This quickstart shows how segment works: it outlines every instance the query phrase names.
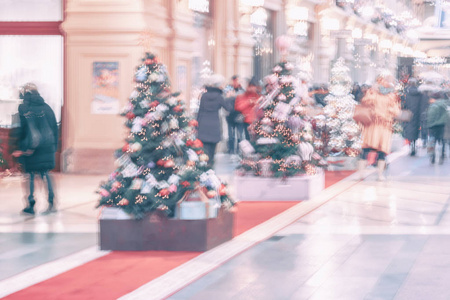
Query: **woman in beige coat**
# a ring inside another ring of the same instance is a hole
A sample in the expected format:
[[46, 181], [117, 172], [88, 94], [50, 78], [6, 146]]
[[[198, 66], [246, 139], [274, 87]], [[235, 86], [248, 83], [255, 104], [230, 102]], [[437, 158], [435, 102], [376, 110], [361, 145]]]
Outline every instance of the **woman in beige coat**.
[[392, 75], [379, 75], [374, 86], [368, 91], [360, 103], [371, 108], [373, 115], [373, 122], [369, 125], [363, 128], [363, 147], [362, 158], [359, 163], [359, 168], [361, 176], [366, 166], [368, 153], [372, 151], [377, 151], [378, 155], [377, 164], [379, 180], [385, 180], [383, 174], [386, 164], [385, 159], [386, 155], [390, 152], [394, 117], [400, 113], [400, 105], [397, 99], [394, 88], [395, 80]]

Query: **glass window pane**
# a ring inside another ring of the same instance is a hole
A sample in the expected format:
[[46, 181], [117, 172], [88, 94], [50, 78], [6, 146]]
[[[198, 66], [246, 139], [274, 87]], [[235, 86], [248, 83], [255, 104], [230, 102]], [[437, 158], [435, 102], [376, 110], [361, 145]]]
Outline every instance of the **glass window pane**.
[[34, 82], [38, 87], [39, 92], [47, 103], [51, 106], [55, 113], [58, 123], [61, 118], [61, 109], [63, 98], [63, 40], [61, 36], [0, 36], [0, 127], [9, 127], [17, 125], [17, 117], [13, 116], [17, 113], [17, 108], [20, 103], [18, 92], [19, 87], [28, 82]]
[[0, 21], [62, 21], [62, 0], [0, 0]]

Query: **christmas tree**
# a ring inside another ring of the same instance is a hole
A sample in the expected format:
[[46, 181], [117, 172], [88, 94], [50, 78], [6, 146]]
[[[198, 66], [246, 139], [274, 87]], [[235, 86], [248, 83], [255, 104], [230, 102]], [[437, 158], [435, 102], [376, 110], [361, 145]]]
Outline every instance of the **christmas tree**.
[[129, 128], [129, 134], [125, 144], [122, 148], [116, 151], [116, 164], [117, 168], [101, 186], [98, 191], [101, 198], [98, 206], [117, 206], [138, 218], [142, 218], [149, 212], [160, 210], [164, 211], [168, 214], [173, 214], [176, 204], [187, 197], [195, 189], [205, 193], [208, 198], [216, 200], [218, 206], [223, 205], [230, 206], [234, 204], [229, 196], [225, 184], [220, 181], [213, 171], [207, 169], [208, 156], [203, 152], [203, 145], [201, 141], [195, 138], [197, 121], [188, 119], [178, 93], [171, 93], [168, 75], [165, 65], [159, 63], [157, 58], [151, 53], [147, 53], [137, 68], [135, 76], [136, 85], [122, 114], [126, 119], [125, 125]]
[[319, 154], [314, 151], [312, 143], [313, 137], [312, 126], [306, 112], [306, 106], [296, 91], [297, 84], [296, 79], [291, 73], [294, 67], [290, 62], [282, 61], [275, 66], [272, 74], [265, 78], [266, 90], [265, 96], [260, 99], [258, 104], [260, 119], [251, 126], [252, 136], [252, 142], [244, 141], [239, 145], [244, 156], [238, 169], [238, 173], [244, 174], [250, 172], [254, 175], [268, 177], [287, 177], [302, 174], [312, 175], [316, 173], [317, 167], [326, 164]]
[[349, 74], [349, 69], [345, 64], [344, 58], [339, 58], [336, 62], [331, 70], [331, 79], [329, 88], [330, 94], [324, 99], [327, 104], [323, 110], [323, 114], [315, 117], [313, 124], [315, 133], [314, 144], [315, 148], [322, 156], [341, 155], [341, 154], [353, 157], [357, 156], [361, 150], [361, 135], [360, 128], [357, 123], [352, 119], [354, 108], [357, 103], [351, 93], [352, 87], [352, 81]]

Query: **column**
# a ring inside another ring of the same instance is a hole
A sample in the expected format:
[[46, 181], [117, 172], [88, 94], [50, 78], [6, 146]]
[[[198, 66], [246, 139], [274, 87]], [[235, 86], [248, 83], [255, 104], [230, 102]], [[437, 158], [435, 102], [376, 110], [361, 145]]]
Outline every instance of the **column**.
[[[133, 88], [132, 80], [134, 73], [134, 68], [139, 62], [142, 52], [142, 48], [139, 44], [139, 39], [145, 27], [143, 16], [143, 0], [98, 0], [94, 1], [78, 0], [71, 0], [67, 2], [66, 17], [62, 27], [66, 34], [66, 102], [63, 107], [63, 133], [62, 149], [63, 171], [75, 173], [104, 173], [113, 170], [113, 151], [122, 145], [126, 132], [123, 122], [123, 118], [118, 115], [120, 109], [126, 102]], [[113, 105], [104, 111], [95, 107], [93, 100], [95, 94], [93, 86], [94, 78], [94, 66], [107, 62], [117, 67], [117, 87], [109, 96]]]

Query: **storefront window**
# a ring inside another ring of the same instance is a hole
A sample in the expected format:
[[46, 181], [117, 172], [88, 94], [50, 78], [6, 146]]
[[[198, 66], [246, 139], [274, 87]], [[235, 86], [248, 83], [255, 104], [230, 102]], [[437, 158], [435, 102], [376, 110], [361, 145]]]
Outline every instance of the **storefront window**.
[[53, 21], [61, 21], [63, 16], [62, 11], [62, 0], [1, 0], [0, 18], [0, 22], [11, 21], [15, 22], [32, 21], [34, 22], [39, 21], [44, 21], [48, 22]]
[[213, 16], [213, 1], [209, 1], [209, 11], [201, 13], [197, 11], [194, 14], [194, 28], [196, 32], [196, 39], [194, 40], [192, 49], [195, 49], [192, 54], [191, 66], [192, 66], [191, 72], [192, 84], [190, 94], [191, 92], [190, 110], [192, 114], [197, 113], [200, 97], [203, 91], [204, 79], [210, 75], [213, 72], [215, 63], [214, 58], [214, 51], [216, 43], [214, 35]]
[[63, 98], [63, 40], [61, 36], [7, 36], [0, 36], [0, 127], [13, 127], [18, 125], [17, 108], [20, 103], [18, 91], [19, 87], [28, 82], [34, 82], [38, 87], [40, 93], [47, 103], [51, 106], [55, 113], [58, 123], [61, 119], [61, 109]]
[[[273, 53], [273, 48], [274, 43], [273, 34], [274, 29], [273, 26], [273, 11], [265, 10], [266, 15], [264, 21], [265, 25], [261, 22], [252, 22], [253, 30], [253, 37], [255, 41], [254, 52], [254, 68], [253, 73], [256, 79], [261, 80], [266, 75], [270, 74], [274, 64]], [[264, 10], [262, 7], [261, 10]]]

